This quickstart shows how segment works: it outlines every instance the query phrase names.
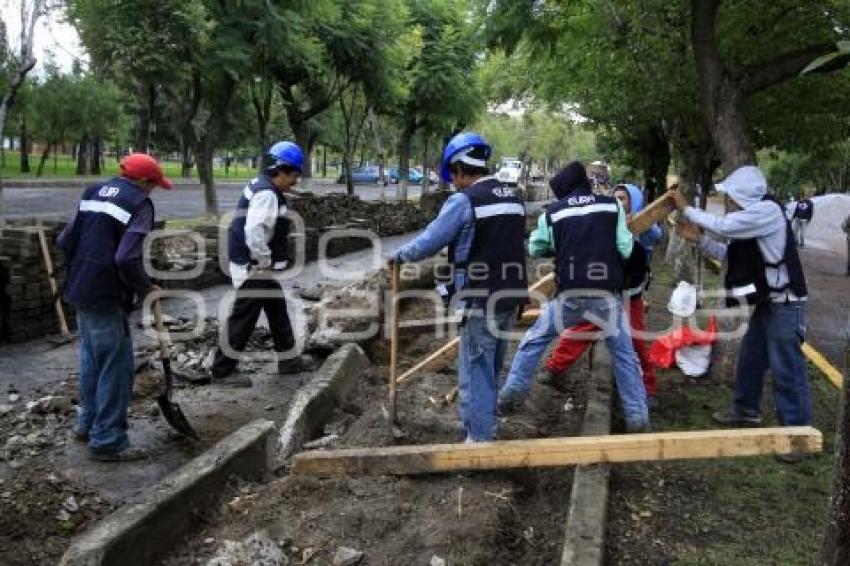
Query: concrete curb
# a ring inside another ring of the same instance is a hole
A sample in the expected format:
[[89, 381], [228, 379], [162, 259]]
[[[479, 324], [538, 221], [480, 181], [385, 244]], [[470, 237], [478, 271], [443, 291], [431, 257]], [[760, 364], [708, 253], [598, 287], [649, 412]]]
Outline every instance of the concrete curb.
[[124, 505], [76, 538], [61, 559], [60, 565], [69, 566], [117, 565], [124, 566], [145, 565], [153, 563], [156, 556], [178, 542], [193, 525], [198, 517], [218, 496], [230, 476], [235, 475], [249, 479], [258, 479], [268, 472], [271, 452], [269, 444], [270, 434], [275, 425], [272, 421], [260, 419], [242, 427], [158, 483], [141, 501]]
[[[605, 538], [607, 518], [607, 503], [609, 487], [609, 466], [605, 464], [576, 466], [568, 512], [561, 566], [603, 566], [605, 558]], [[605, 346], [597, 342], [593, 349], [593, 362], [592, 379], [582, 431], [583, 435], [608, 435], [611, 429], [612, 369], [610, 356]]]
[[294, 453], [331, 418], [334, 409], [350, 390], [358, 376], [370, 364], [362, 348], [356, 344], [350, 343], [343, 346], [328, 358], [315, 375], [314, 379], [305, 387], [300, 389], [293, 400], [286, 420], [281, 427], [278, 435], [276, 452], [273, 464], [275, 470], [282, 468], [290, 456]]

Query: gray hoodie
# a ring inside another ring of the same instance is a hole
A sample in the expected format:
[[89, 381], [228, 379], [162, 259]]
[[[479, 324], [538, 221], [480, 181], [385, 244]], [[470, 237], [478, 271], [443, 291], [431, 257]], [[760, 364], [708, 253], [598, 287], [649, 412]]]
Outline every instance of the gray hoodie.
[[[786, 218], [782, 208], [774, 202], [761, 199], [768, 192], [766, 179], [758, 167], [748, 165], [737, 169], [725, 179], [715, 185], [717, 190], [725, 193], [743, 209], [720, 217], [693, 207], [687, 207], [684, 212], [685, 218], [703, 228], [714, 236], [727, 240], [756, 238], [760, 249], [766, 262], [775, 263], [782, 259], [786, 243]], [[700, 240], [699, 246], [702, 251], [719, 259], [726, 259], [726, 244], [704, 236]], [[766, 267], [766, 273], [768, 284], [773, 287], [782, 287], [788, 283], [787, 268], [783, 265], [777, 269]], [[783, 300], [787, 297], [785, 292], [772, 294], [774, 299]]]

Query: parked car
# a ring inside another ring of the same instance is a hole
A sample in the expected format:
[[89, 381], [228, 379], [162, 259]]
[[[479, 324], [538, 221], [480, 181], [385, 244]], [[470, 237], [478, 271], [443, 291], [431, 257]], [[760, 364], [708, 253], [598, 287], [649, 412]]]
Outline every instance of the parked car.
[[522, 169], [522, 161], [509, 158], [503, 158], [500, 168], [497, 174], [497, 179], [501, 182], [510, 185], [516, 186], [519, 182]]
[[[355, 184], [375, 184], [380, 182], [379, 168], [376, 166], [361, 166], [363, 167], [358, 167], [352, 170], [352, 179]], [[343, 184], [347, 181], [344, 173], [337, 178], [337, 183]]]
[[[416, 168], [410, 167], [408, 173], [408, 183], [418, 184], [422, 182], [423, 177], [421, 171]], [[387, 175], [391, 183], [399, 183], [399, 172], [398, 167], [394, 166], [387, 169]]]

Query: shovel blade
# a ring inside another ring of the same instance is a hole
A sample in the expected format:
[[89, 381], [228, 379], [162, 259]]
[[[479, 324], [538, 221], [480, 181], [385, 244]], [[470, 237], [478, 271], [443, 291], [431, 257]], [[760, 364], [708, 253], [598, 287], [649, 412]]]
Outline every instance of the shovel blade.
[[197, 440], [199, 436], [189, 423], [187, 418], [178, 404], [172, 401], [167, 394], [157, 396], [157, 402], [163, 415], [170, 426], [178, 432], [190, 438]]

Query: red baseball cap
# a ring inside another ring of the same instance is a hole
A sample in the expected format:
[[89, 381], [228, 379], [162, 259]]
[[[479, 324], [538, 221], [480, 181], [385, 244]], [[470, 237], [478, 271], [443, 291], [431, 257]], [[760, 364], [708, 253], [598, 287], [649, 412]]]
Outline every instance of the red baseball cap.
[[152, 157], [143, 153], [132, 153], [123, 158], [120, 163], [121, 175], [130, 179], [144, 181], [152, 181], [158, 186], [170, 191], [173, 187], [172, 182], [164, 176], [163, 172], [159, 163]]

